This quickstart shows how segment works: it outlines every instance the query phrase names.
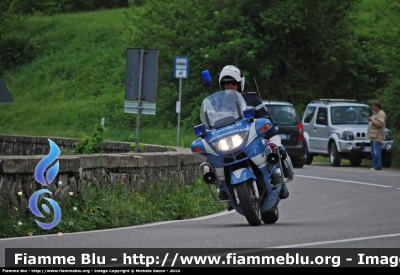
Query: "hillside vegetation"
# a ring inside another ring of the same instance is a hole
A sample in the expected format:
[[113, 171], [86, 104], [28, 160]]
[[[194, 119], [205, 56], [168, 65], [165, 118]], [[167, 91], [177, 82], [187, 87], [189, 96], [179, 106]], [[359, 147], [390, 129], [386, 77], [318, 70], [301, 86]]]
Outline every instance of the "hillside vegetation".
[[35, 54], [35, 59], [19, 67], [7, 70], [2, 77], [14, 99], [14, 103], [1, 106], [1, 117], [2, 133], [16, 134], [78, 137], [92, 132], [94, 125], [100, 122], [102, 117], [106, 117], [106, 124], [112, 128], [129, 128], [134, 129], [134, 118], [124, 114], [125, 51], [128, 46], [129, 33], [124, 25], [124, 10], [110, 10], [106, 11], [89, 12], [50, 16], [30, 17], [24, 21], [24, 31], [31, 34], [31, 49]]

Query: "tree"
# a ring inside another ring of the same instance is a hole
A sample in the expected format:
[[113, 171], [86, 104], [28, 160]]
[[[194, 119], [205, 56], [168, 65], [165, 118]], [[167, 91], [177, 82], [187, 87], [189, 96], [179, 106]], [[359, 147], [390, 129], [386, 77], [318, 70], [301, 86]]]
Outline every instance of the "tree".
[[399, 66], [400, 62], [400, 50], [398, 44], [400, 40], [400, 0], [389, 0], [379, 5], [375, 3], [371, 8], [375, 16], [374, 24], [370, 27], [369, 39], [365, 46], [368, 51], [370, 59], [374, 61], [374, 65], [380, 73], [388, 75], [388, 83], [380, 89], [377, 89], [373, 95], [373, 97], [382, 101], [383, 107], [387, 114], [387, 124], [396, 129], [400, 130], [398, 122], [400, 118], [400, 70]]
[[160, 53], [158, 83], [158, 97], [163, 98], [158, 106], [166, 116], [163, 123], [175, 117], [175, 102], [177, 98], [177, 83], [173, 78], [173, 56], [188, 56], [190, 60], [189, 80], [184, 80], [182, 113], [186, 126], [191, 126], [198, 121], [198, 111], [201, 101], [207, 94], [207, 90], [201, 86], [201, 72], [208, 68], [214, 80], [213, 85], [214, 89], [218, 89], [218, 75], [223, 66], [230, 64], [238, 66], [246, 76], [246, 90], [254, 90], [258, 87], [263, 98], [292, 101], [298, 109], [302, 110], [308, 101], [317, 97], [359, 97], [362, 89], [365, 97], [376, 88], [376, 69], [369, 64], [352, 26], [358, 0], [334, 0], [318, 1], [306, 0], [264, 1], [250, 0], [246, 1], [234, 0], [196, 0], [188, 2], [183, 0], [157, 1], [150, 1], [142, 8], [132, 7], [137, 15], [132, 23], [133, 44], [139, 47], [158, 48]]
[[78, 12], [87, 11], [91, 11], [103, 9], [107, 9], [124, 8], [129, 7], [129, 0], [63, 0], [42, 0], [38, 1], [34, 0], [19, 0], [16, 6], [17, 11], [21, 12], [23, 14], [33, 14], [50, 15], [62, 13]]
[[0, 78], [4, 70], [11, 68], [16, 65], [21, 64], [30, 59], [31, 57], [27, 44], [26, 35], [24, 36], [13, 32], [21, 28], [21, 23], [24, 18], [18, 10], [17, 6], [18, 6], [21, 0], [4, 0], [0, 2]]

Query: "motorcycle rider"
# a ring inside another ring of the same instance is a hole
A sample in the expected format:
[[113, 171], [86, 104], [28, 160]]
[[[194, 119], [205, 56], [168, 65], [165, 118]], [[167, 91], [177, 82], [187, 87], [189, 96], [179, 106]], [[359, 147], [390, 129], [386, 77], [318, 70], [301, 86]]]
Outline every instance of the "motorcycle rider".
[[[235, 66], [231, 65], [227, 65], [221, 70], [219, 77], [219, 85], [221, 90], [226, 90], [230, 89], [238, 91], [242, 95], [246, 102], [248, 106], [254, 107], [255, 111], [255, 118], [266, 117], [273, 123], [273, 121], [268, 112], [267, 108], [260, 98], [259, 98], [255, 92], [244, 92], [244, 87], [245, 79], [242, 75], [240, 70]], [[264, 137], [277, 145], [282, 158], [282, 160], [286, 158], [287, 154], [286, 150], [281, 147], [281, 139], [277, 132], [274, 125], [272, 123], [272, 127], [267, 132]], [[289, 196], [289, 192], [286, 183], [283, 183], [279, 196], [280, 199], [285, 199]], [[224, 200], [228, 198], [227, 194], [223, 190], [219, 188], [218, 191], [218, 195], [221, 200]], [[228, 210], [232, 207], [228, 206]]]

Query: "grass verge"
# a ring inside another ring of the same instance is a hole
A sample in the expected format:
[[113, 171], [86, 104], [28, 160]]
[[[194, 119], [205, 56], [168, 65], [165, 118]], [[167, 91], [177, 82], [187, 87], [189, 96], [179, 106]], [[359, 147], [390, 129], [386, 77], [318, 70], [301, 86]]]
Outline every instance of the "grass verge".
[[150, 184], [146, 188], [126, 185], [123, 180], [118, 180], [118, 184], [112, 185], [104, 182], [97, 186], [84, 183], [82, 191], [78, 194], [70, 193], [68, 197], [62, 201], [57, 202], [61, 209], [62, 214], [61, 221], [54, 227], [49, 230], [44, 230], [36, 224], [35, 220], [45, 223], [52, 223], [54, 215], [43, 213], [45, 218], [38, 218], [29, 211], [27, 216], [23, 216], [18, 208], [18, 197], [15, 197], [11, 213], [3, 207], [0, 212], [0, 238], [5, 238], [63, 233], [87, 231], [123, 227], [155, 222], [186, 219], [212, 214], [223, 210], [227, 205], [216, 202], [212, 197], [206, 185], [200, 178], [196, 178], [193, 184], [189, 185], [168, 180], [162, 183]]

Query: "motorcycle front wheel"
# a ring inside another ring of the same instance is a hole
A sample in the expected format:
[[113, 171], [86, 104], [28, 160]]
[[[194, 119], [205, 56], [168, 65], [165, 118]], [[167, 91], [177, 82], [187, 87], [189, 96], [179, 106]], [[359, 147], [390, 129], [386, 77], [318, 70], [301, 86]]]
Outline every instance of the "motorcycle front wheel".
[[260, 208], [258, 203], [258, 199], [255, 197], [252, 186], [252, 179], [246, 181], [236, 185], [234, 187], [237, 193], [244, 215], [251, 226], [259, 226], [261, 223], [261, 215]]

